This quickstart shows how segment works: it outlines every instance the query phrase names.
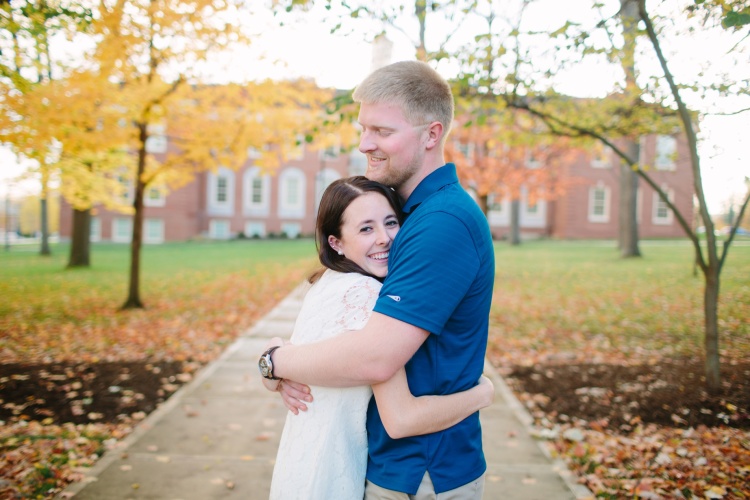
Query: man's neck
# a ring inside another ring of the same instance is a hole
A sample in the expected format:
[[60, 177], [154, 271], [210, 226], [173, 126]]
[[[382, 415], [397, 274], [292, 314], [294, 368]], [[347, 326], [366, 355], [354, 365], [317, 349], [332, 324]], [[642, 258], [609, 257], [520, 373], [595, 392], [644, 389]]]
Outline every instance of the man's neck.
[[401, 197], [402, 201], [406, 202], [419, 184], [432, 173], [446, 164], [443, 158], [441, 158], [436, 162], [426, 163], [419, 171], [406, 182], [396, 190], [397, 194]]

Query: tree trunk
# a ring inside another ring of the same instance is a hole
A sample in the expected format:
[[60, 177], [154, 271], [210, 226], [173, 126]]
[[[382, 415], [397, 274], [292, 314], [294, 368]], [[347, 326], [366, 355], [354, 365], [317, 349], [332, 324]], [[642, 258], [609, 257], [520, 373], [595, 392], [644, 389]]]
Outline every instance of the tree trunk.
[[489, 211], [488, 201], [489, 195], [485, 194], [481, 195], [477, 195], [477, 202], [482, 212], [484, 213], [485, 217], [488, 217]]
[[40, 203], [40, 217], [41, 245], [40, 254], [43, 256], [47, 256], [51, 255], [51, 250], [49, 244], [48, 204], [47, 196], [43, 193]]
[[138, 153], [138, 162], [137, 173], [135, 177], [135, 188], [133, 205], [134, 209], [132, 224], [131, 257], [129, 280], [128, 296], [125, 303], [123, 304], [122, 309], [130, 309], [143, 308], [144, 306], [140, 299], [139, 287], [140, 281], [140, 255], [142, 240], [143, 210], [143, 196], [145, 188], [143, 180], [143, 174], [145, 170], [145, 166], [146, 154], [145, 147], [147, 135], [145, 123], [140, 125], [140, 149]]
[[[620, 173], [619, 236], [619, 249], [623, 258], [636, 257], [641, 256], [638, 244], [637, 201], [638, 178], [637, 173], [626, 163], [622, 161]], [[638, 33], [637, 25], [639, 20], [638, 5], [637, 0], [620, 0], [621, 7], [620, 14], [623, 29], [624, 43], [621, 64], [625, 73], [626, 93], [630, 95], [636, 95], [640, 94], [637, 84], [635, 62], [635, 50]], [[633, 163], [638, 164], [640, 156], [640, 147], [637, 138], [629, 138], [624, 148]]]
[[90, 267], [90, 239], [91, 209], [81, 210], [73, 209], [73, 223], [72, 232], [70, 253], [69, 257], [68, 268], [81, 267]]
[[706, 384], [709, 391], [715, 393], [721, 388], [720, 373], [720, 366], [718, 344], [718, 303], [720, 287], [720, 272], [717, 263], [710, 263], [705, 272], [704, 309], [706, 365], [705, 364], [706, 376]]
[[510, 216], [510, 229], [509, 240], [511, 245], [515, 246], [520, 245], [521, 241], [520, 236], [520, 200], [515, 199], [511, 201], [510, 206], [511, 211]]
[[[619, 244], [620, 251], [623, 258], [635, 257], [640, 257], [637, 212], [638, 174], [626, 163], [622, 161], [620, 172], [620, 183]], [[635, 141], [629, 141], [627, 148], [628, 155], [632, 158], [638, 158], [639, 150], [639, 144]]]

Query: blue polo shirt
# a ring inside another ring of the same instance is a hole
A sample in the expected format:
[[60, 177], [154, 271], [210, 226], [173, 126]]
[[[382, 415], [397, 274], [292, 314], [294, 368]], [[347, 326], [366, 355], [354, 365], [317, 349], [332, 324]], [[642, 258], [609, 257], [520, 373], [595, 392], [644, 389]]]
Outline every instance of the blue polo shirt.
[[[406, 369], [410, 390], [415, 396], [448, 394], [474, 387], [482, 373], [487, 342], [489, 316], [494, 280], [494, 250], [486, 217], [459, 183], [454, 165], [449, 163], [432, 173], [419, 184], [405, 204], [406, 220], [394, 241], [389, 256], [389, 271], [374, 309], [378, 312], [429, 331], [430, 335], [406, 365]], [[367, 422], [369, 454], [366, 479], [384, 488], [415, 495], [425, 471], [429, 471], [436, 492], [440, 493], [459, 487], [481, 476], [486, 469], [478, 411], [453, 427], [437, 433], [394, 440], [386, 434], [373, 397], [368, 408]]]

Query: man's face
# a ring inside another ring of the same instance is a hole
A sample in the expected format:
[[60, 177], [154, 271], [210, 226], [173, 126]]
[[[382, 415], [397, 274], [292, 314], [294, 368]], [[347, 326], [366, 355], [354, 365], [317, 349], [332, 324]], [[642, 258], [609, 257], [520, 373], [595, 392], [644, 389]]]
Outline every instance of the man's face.
[[366, 177], [392, 187], [401, 194], [409, 185], [409, 181], [418, 171], [422, 165], [425, 153], [424, 145], [426, 125], [413, 125], [407, 121], [400, 107], [396, 105], [382, 103], [378, 104], [361, 103], [358, 121], [362, 128], [359, 150], [367, 156], [368, 162]]

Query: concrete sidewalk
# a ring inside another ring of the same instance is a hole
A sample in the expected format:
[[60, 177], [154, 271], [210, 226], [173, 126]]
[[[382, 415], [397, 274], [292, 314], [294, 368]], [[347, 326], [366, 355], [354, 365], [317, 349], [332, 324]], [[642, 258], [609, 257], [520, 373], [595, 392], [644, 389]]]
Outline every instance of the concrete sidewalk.
[[[78, 500], [135, 499], [183, 500], [236, 499], [267, 500], [276, 451], [287, 411], [278, 396], [265, 390], [258, 380], [257, 358], [268, 338], [275, 336], [289, 338], [307, 286], [301, 285], [239, 339], [218, 359], [199, 372], [194, 380], [184, 386], [152, 414], [116, 448], [105, 454], [89, 472], [85, 480], [70, 486], [58, 498], [74, 498]], [[485, 453], [488, 465], [484, 499], [520, 499], [559, 500], [592, 497], [587, 490], [574, 485], [563, 463], [551, 460], [527, 430], [530, 418], [489, 363], [485, 363], [486, 374], [493, 380], [498, 393], [494, 405], [481, 412]]]

